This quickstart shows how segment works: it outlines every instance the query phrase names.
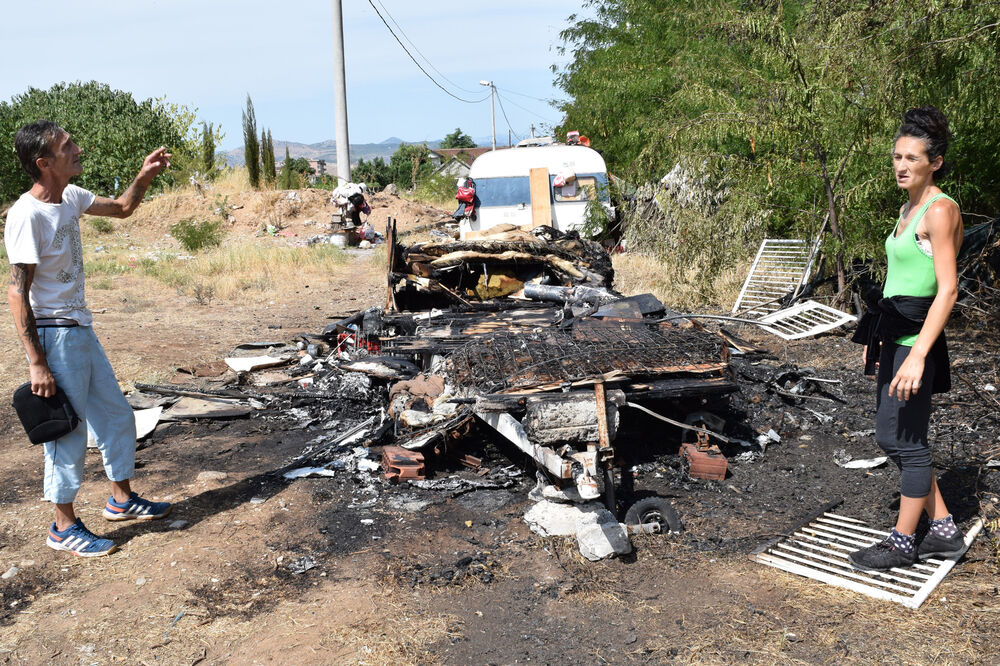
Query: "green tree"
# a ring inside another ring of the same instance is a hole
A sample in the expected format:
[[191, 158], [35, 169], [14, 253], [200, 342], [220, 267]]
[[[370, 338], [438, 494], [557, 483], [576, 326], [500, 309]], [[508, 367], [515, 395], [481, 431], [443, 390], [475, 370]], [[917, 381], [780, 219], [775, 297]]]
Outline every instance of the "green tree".
[[281, 168], [279, 184], [281, 188], [286, 190], [295, 189], [297, 185], [297, 179], [293, 170], [292, 169], [292, 161], [290, 155], [288, 146], [286, 144], [285, 157]]
[[846, 257], [870, 257], [877, 254], [902, 199], [889, 175], [887, 155], [903, 109], [931, 102], [949, 114], [957, 138], [949, 155], [956, 163], [956, 181], [946, 186], [968, 212], [994, 215], [1000, 200], [1000, 155], [992, 124], [1000, 111], [996, 90], [1000, 75], [994, 59], [1000, 45], [1000, 14], [996, 6], [932, 0], [869, 2], [857, 0], [815, 0], [795, 2], [591, 0], [593, 19], [577, 20], [562, 35], [571, 63], [557, 73], [557, 84], [569, 95], [562, 127], [587, 133], [615, 171], [635, 181], [654, 181], [680, 164], [687, 181], [719, 195], [707, 206], [689, 206], [667, 202], [671, 224], [632, 236], [633, 247], [645, 247], [663, 256], [679, 253], [715, 269], [751, 252], [763, 234], [807, 236], [816, 233], [824, 220], [830, 233], [824, 251], [836, 260], [842, 289]]
[[315, 171], [311, 166], [309, 160], [303, 157], [292, 158], [291, 163], [291, 168], [294, 173], [305, 175], [309, 175], [315, 173]]
[[260, 144], [257, 137], [257, 125], [252, 101], [248, 93], [246, 101], [246, 107], [242, 114], [242, 121], [244, 144], [244, 156], [250, 184], [255, 189], [259, 189], [261, 180], [260, 149]]
[[402, 189], [411, 190], [415, 189], [421, 176], [429, 174], [431, 170], [430, 154], [426, 144], [408, 144], [402, 143], [390, 157], [389, 168], [392, 174], [393, 182]]
[[[140, 168], [145, 155], [163, 144], [173, 153], [175, 163], [194, 160], [197, 153], [197, 129], [193, 130], [194, 114], [187, 107], [167, 104], [161, 100], [136, 101], [130, 93], [113, 89], [106, 84], [91, 81], [57, 84], [46, 90], [32, 88], [0, 104], [0, 201], [11, 201], [28, 189], [31, 183], [13, 150], [13, 138], [19, 128], [40, 118], [53, 120], [69, 131], [83, 150], [84, 172], [74, 182], [101, 195], [114, 195], [117, 180], [119, 193], [130, 183]], [[178, 169], [174, 167], [160, 175], [152, 184], [153, 191], [158, 191], [178, 181]]]
[[473, 148], [477, 145], [469, 135], [463, 133], [460, 128], [456, 128], [455, 131], [445, 136], [439, 147], [446, 149], [455, 148]]
[[262, 129], [261, 138], [261, 156], [262, 174], [264, 181], [270, 185], [273, 185], [276, 179], [276, 171], [273, 141], [269, 128], [266, 133]]
[[202, 121], [201, 144], [201, 171], [210, 179], [214, 177], [216, 171], [215, 166], [215, 141], [213, 124]]
[[364, 182], [371, 191], [379, 191], [394, 180], [389, 166], [382, 157], [376, 157], [367, 162], [363, 159], [359, 159], [358, 163], [352, 170], [352, 179], [356, 182]]

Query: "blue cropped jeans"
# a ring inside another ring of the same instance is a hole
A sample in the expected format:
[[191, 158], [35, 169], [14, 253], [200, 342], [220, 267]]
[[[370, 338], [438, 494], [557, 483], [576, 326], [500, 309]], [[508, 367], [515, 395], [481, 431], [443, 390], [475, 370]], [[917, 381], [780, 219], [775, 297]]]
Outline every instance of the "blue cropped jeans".
[[39, 338], [56, 383], [65, 393], [81, 421], [80, 425], [68, 435], [44, 444], [45, 458], [44, 498], [54, 503], [73, 503], [82, 481], [89, 426], [97, 442], [108, 478], [113, 481], [123, 481], [133, 478], [135, 466], [136, 433], [133, 413], [122, 393], [106, 355], [92, 328], [88, 326], [44, 327], [38, 329]]

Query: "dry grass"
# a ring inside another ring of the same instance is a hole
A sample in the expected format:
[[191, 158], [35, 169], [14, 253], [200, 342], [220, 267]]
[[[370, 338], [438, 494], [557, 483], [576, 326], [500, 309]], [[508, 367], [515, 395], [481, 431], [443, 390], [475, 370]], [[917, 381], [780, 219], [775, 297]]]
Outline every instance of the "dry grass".
[[[753, 581], [752, 588], [716, 607], [708, 606], [708, 616], [692, 611], [691, 616], [678, 618], [686, 639], [680, 643], [668, 635], [647, 645], [656, 658], [706, 663], [849, 663], [954, 664], [983, 663], [996, 621], [996, 610], [984, 604], [982, 585], [969, 576], [952, 575], [920, 610], [914, 611], [892, 603], [875, 600], [814, 581], [742, 561], [728, 563], [729, 576]], [[715, 593], [709, 588], [701, 593], [712, 597]], [[684, 570], [690, 575], [697, 565]]]
[[150, 253], [139, 258], [128, 248], [114, 249], [86, 262], [87, 277], [93, 287], [105, 289], [112, 289], [114, 276], [134, 273], [148, 277], [199, 301], [209, 301], [214, 298], [233, 301], [247, 294], [268, 292], [276, 296], [285, 296], [312, 282], [324, 282], [341, 271], [347, 260], [346, 253], [331, 245], [296, 247], [242, 242], [225, 245], [190, 258], [168, 252]]
[[320, 639], [318, 648], [329, 650], [332, 655], [337, 655], [336, 663], [382, 666], [405, 664], [432, 664], [441, 662], [429, 649], [433, 644], [443, 640], [462, 638], [463, 620], [452, 614], [425, 614], [420, 610], [397, 604], [392, 601], [395, 592], [385, 591], [376, 595], [373, 601], [379, 610], [378, 617], [369, 616], [345, 626], [337, 627]]
[[712, 306], [728, 308], [734, 303], [749, 269], [749, 261], [742, 262], [727, 269], [712, 282], [706, 282], [702, 277], [707, 271], [697, 263], [685, 266], [662, 262], [650, 256], [636, 253], [625, 253], [612, 256], [615, 273], [615, 289], [628, 296], [647, 292], [652, 293], [667, 306], [677, 310], [690, 311]]

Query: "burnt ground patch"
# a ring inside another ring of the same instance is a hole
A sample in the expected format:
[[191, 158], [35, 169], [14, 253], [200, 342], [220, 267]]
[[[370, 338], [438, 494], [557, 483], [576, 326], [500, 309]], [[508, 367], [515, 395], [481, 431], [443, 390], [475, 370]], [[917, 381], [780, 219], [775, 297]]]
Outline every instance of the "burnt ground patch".
[[23, 568], [12, 578], [0, 581], [0, 627], [14, 624], [20, 614], [26, 611], [37, 598], [57, 588], [77, 576], [79, 572], [61, 571], [57, 572], [50, 569], [33, 568]]
[[316, 566], [316, 560], [312, 555], [302, 554], [294, 557], [268, 563], [241, 567], [240, 571], [230, 576], [217, 578], [211, 582], [189, 588], [188, 593], [193, 605], [205, 611], [211, 619], [223, 617], [236, 617], [247, 620], [272, 609], [283, 600], [300, 594], [321, 580], [322, 566]]

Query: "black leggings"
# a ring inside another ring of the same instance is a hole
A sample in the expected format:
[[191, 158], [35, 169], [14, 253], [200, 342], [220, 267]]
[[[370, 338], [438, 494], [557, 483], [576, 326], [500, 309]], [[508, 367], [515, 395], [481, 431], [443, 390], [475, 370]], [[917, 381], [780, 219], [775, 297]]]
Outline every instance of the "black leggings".
[[906, 497], [917, 498], [925, 497], [930, 493], [932, 477], [930, 449], [928, 443], [928, 432], [931, 404], [931, 392], [936, 368], [932, 356], [926, 358], [921, 384], [917, 393], [904, 402], [888, 395], [889, 385], [912, 348], [885, 341], [882, 346], [877, 381], [876, 442], [901, 470], [901, 494]]

